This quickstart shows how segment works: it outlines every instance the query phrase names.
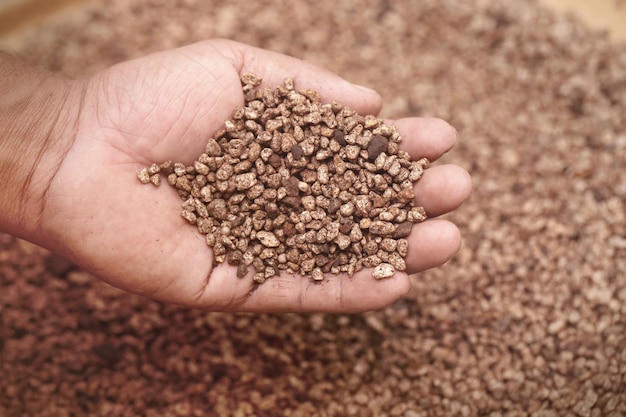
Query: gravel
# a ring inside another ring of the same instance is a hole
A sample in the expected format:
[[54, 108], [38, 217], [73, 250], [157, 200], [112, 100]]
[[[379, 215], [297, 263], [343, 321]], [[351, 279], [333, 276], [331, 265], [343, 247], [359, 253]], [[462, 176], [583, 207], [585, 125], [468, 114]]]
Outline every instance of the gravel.
[[390, 278], [396, 270], [405, 271], [409, 234], [413, 224], [427, 219], [425, 209], [412, 203], [415, 197], [413, 186], [430, 163], [425, 157], [413, 162], [408, 153], [399, 149], [401, 137], [394, 127], [371, 115], [363, 116], [337, 102], [322, 103], [318, 93], [312, 90], [298, 90], [290, 77], [280, 86], [261, 86], [262, 79], [253, 74], [242, 74], [241, 79], [246, 105], [234, 109], [230, 120], [207, 141], [204, 152], [189, 167], [182, 162], [153, 163], [137, 172], [140, 183], [159, 186], [162, 174], [183, 200], [181, 215], [202, 234], [212, 250], [215, 263], [227, 263], [237, 267], [237, 277], [243, 278], [254, 268], [253, 280], [258, 285], [285, 270], [291, 274], [299, 274], [315, 281], [322, 281], [324, 273], [347, 273], [349, 277], [364, 268], [373, 268], [372, 276], [376, 279]]
[[43, 68], [82, 76], [116, 62], [153, 51], [219, 35], [308, 59], [381, 92], [386, 101], [383, 116], [432, 115], [449, 120], [460, 132], [461, 142], [444, 160], [464, 166], [474, 177], [475, 195], [451, 217], [464, 232], [464, 248], [446, 266], [414, 276], [414, 291], [388, 309], [360, 315], [256, 315], [207, 313], [163, 305], [113, 289], [40, 248], [8, 236], [0, 236], [0, 415], [7, 416], [219, 416], [474, 416], [621, 416], [626, 414], [626, 118], [626, 49], [570, 17], [556, 16], [531, 1], [503, 2], [494, 0], [398, 2], [373, 1], [297, 3], [259, 2], [133, 1], [118, 0], [91, 4], [13, 38], [10, 45]]

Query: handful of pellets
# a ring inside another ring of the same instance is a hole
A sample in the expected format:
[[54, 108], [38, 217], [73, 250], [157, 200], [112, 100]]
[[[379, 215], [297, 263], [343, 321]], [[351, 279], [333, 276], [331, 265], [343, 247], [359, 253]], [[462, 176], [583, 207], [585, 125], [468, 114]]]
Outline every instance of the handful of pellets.
[[425, 220], [425, 209], [413, 205], [414, 193], [413, 182], [419, 179], [429, 162], [426, 158], [411, 162], [408, 153], [399, 149], [400, 136], [394, 127], [371, 115], [363, 116], [336, 102], [322, 104], [318, 93], [311, 90], [296, 91], [292, 80], [287, 78], [282, 86], [260, 88], [261, 79], [250, 73], [241, 77], [246, 106], [235, 108], [231, 119], [207, 142], [205, 150], [191, 166], [170, 161], [145, 168], [137, 173], [141, 183], [160, 185], [162, 175], [166, 175], [168, 184], [175, 187], [183, 201], [181, 215], [204, 235], [214, 254], [214, 262], [237, 266], [237, 277], [245, 277], [251, 265], [254, 269], [254, 282], [261, 283], [283, 270], [321, 281], [325, 273], [346, 273], [350, 276], [363, 268], [373, 268], [373, 278], [380, 279], [390, 277], [397, 270], [406, 270], [407, 239], [413, 223]]

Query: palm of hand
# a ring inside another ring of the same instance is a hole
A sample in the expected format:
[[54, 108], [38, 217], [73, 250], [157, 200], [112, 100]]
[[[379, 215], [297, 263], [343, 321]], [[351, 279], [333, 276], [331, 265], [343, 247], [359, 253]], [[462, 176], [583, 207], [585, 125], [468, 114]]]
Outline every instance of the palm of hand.
[[236, 277], [236, 268], [225, 264], [213, 268], [212, 250], [204, 243], [204, 237], [179, 216], [181, 201], [174, 189], [143, 186], [134, 178], [137, 171], [148, 164], [169, 159], [191, 163], [203, 150], [207, 137], [220, 128], [235, 106], [243, 104], [239, 68], [217, 50], [206, 48], [198, 55], [192, 47], [162, 53], [122, 64], [97, 75], [89, 81], [75, 141], [52, 182], [48, 196], [48, 227], [52, 230], [70, 258], [105, 281], [128, 291], [164, 301], [217, 310], [299, 311], [304, 310], [352, 311], [382, 307], [409, 290], [409, 281], [406, 273], [397, 273], [393, 278], [378, 282], [370, 278], [371, 271], [363, 271], [352, 278], [329, 276], [322, 284], [314, 284], [303, 278], [284, 275], [273, 278], [252, 292], [253, 282], [250, 276], [242, 279]]

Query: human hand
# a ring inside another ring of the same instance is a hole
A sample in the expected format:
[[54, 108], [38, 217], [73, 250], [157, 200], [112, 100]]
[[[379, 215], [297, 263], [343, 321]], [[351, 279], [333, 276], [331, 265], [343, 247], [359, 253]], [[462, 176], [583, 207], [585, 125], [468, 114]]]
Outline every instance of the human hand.
[[[212, 310], [250, 311], [327, 311], [344, 312], [376, 309], [389, 304], [410, 290], [409, 275], [445, 263], [460, 247], [459, 229], [446, 220], [433, 219], [414, 225], [408, 240], [407, 270], [384, 280], [373, 280], [370, 270], [364, 270], [349, 278], [344, 275], [327, 275], [321, 283], [283, 273], [254, 289], [251, 273], [245, 278], [236, 278], [236, 268], [226, 263], [213, 267], [213, 256], [202, 235], [180, 216], [181, 200], [173, 189], [158, 189], [143, 186], [134, 178], [137, 171], [153, 162], [159, 163], [169, 159], [191, 163], [203, 151], [206, 141], [231, 115], [232, 110], [243, 103], [240, 75], [245, 72], [255, 73], [269, 86], [281, 84], [285, 77], [292, 77], [298, 89], [309, 88], [320, 92], [324, 102], [336, 100], [363, 114], [378, 114], [382, 101], [376, 92], [354, 86], [328, 72], [302, 61], [229, 41], [214, 40], [155, 54], [114, 66], [84, 81], [77, 81], [72, 88], [81, 90], [82, 102], [73, 140], [57, 169], [51, 172], [41, 219], [42, 244], [64, 255], [86, 270], [116, 287], [162, 301]], [[469, 175], [458, 166], [440, 165], [428, 169], [416, 185], [417, 205], [423, 205], [431, 218], [458, 207], [472, 191]], [[442, 120], [412, 118], [393, 121], [403, 138], [401, 145], [414, 158], [427, 157], [432, 161], [452, 147], [456, 140], [456, 131]]]

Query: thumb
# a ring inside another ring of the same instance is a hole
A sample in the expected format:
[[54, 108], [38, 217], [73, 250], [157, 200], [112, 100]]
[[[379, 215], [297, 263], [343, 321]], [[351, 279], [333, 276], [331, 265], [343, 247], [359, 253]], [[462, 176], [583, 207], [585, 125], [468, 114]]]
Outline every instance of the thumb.
[[285, 78], [289, 77], [293, 79], [297, 89], [312, 89], [319, 93], [323, 102], [337, 101], [362, 114], [378, 115], [382, 106], [381, 96], [374, 90], [361, 86], [353, 84], [333, 73], [312, 63], [282, 54], [227, 40], [215, 40], [216, 45], [220, 51], [234, 66], [240, 75], [246, 73], [253, 73], [263, 79], [263, 83], [270, 86], [282, 84]]

